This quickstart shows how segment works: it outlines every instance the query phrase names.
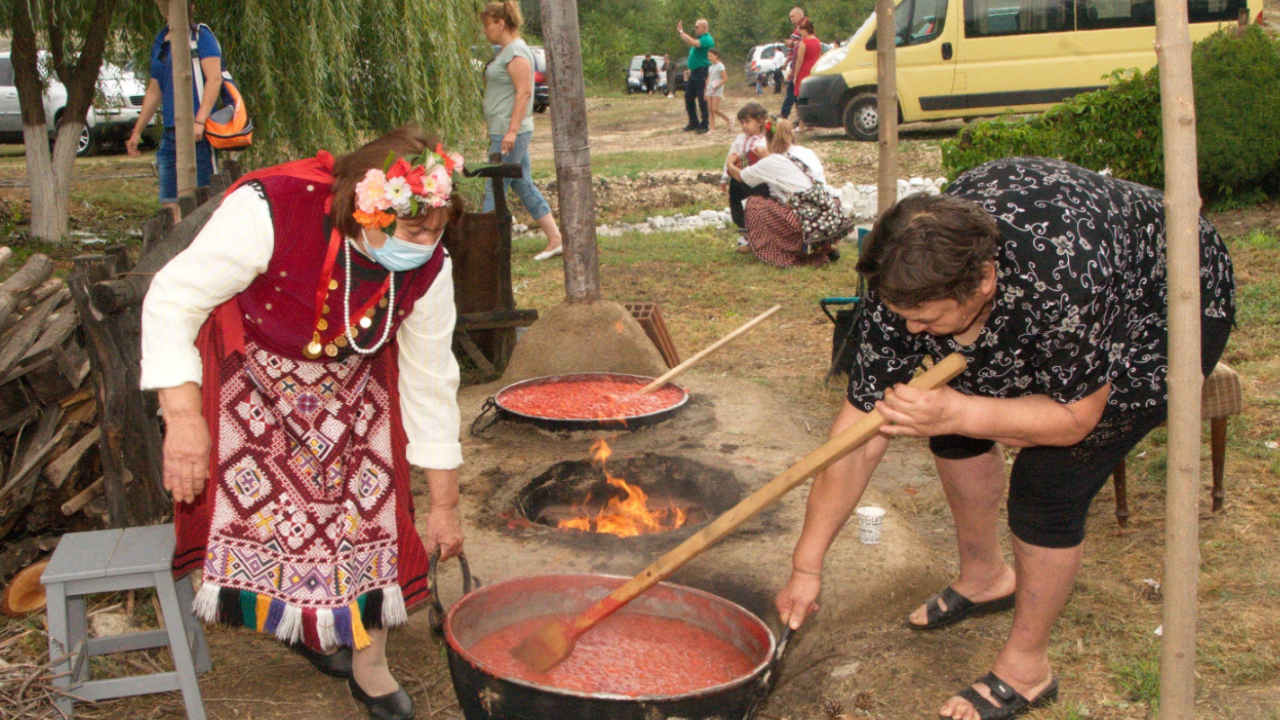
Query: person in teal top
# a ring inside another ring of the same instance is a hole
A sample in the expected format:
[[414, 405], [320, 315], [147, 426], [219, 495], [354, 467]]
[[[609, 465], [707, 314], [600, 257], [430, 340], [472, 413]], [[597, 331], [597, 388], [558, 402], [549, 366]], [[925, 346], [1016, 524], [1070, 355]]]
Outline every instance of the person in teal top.
[[708, 51], [716, 45], [709, 31], [709, 22], [705, 19], [698, 19], [695, 24], [695, 35], [691, 36], [683, 30], [683, 21], [677, 23], [677, 33], [684, 42], [690, 46], [688, 61], [689, 78], [685, 85], [685, 104], [689, 121], [684, 130], [705, 133], [709, 132], [709, 109], [705, 94], [708, 72], [711, 63], [708, 58]]

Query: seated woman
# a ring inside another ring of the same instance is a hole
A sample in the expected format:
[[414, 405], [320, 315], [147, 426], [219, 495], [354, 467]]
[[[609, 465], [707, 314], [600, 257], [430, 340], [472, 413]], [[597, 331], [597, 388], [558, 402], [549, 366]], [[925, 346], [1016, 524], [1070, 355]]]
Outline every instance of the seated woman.
[[753, 187], [764, 184], [769, 187], [770, 197], [749, 197], [746, 203], [746, 239], [751, 250], [762, 262], [779, 267], [808, 266], [822, 266], [839, 257], [833, 249], [820, 249], [810, 253], [805, 252], [801, 222], [788, 203], [792, 195], [811, 189], [816, 181], [825, 183], [825, 173], [817, 156], [811, 150], [794, 144], [794, 131], [789, 119], [775, 119], [765, 125], [766, 147], [757, 151], [760, 159], [751, 167], [741, 168], [730, 165], [725, 169], [731, 177]]

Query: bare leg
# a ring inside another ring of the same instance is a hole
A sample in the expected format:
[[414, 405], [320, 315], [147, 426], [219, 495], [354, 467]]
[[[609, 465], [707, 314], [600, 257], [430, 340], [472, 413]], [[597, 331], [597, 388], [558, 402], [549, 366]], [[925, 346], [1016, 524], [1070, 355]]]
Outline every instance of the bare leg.
[[561, 246], [562, 242], [562, 238], [553, 214], [549, 212], [542, 217], [536, 220], [537, 223], [548, 239], [548, 244], [543, 252], [551, 251]]
[[[1007, 596], [1014, 591], [1017, 576], [1004, 559], [997, 533], [1001, 502], [1006, 484], [1004, 460], [1000, 446], [996, 445], [988, 452], [973, 458], [954, 460], [935, 457], [940, 479], [955, 521], [960, 562], [960, 577], [950, 585], [959, 594], [976, 602], [982, 602]], [[923, 605], [910, 616], [910, 622], [917, 625], [927, 625], [927, 608]]]
[[169, 209], [172, 213], [175, 225], [181, 221], [180, 208], [179, 204], [175, 203], [165, 203], [162, 207]]
[[352, 668], [355, 681], [366, 694], [373, 697], [379, 697], [395, 692], [399, 686], [397, 682], [390, 674], [386, 654], [387, 628], [367, 630], [372, 642], [370, 646], [353, 652]]
[[[1013, 542], [1018, 582], [1018, 589], [1014, 621], [1007, 641], [992, 666], [992, 671], [1020, 694], [1030, 700], [1036, 699], [1051, 684], [1052, 676], [1047, 654], [1051, 628], [1064, 607], [1081, 564], [1084, 544], [1065, 549], [1043, 548], [1027, 544], [1015, 538]], [[944, 704], [938, 714], [958, 720], [979, 720], [979, 715], [969, 702], [954, 696]], [[989, 689], [982, 685], [974, 685], [975, 689], [998, 706], [1000, 702], [991, 698]]]

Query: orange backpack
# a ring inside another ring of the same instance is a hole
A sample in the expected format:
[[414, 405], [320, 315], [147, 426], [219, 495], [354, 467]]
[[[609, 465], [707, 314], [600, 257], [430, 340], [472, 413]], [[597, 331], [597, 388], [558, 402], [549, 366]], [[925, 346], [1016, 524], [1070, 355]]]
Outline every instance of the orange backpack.
[[[242, 95], [223, 61], [222, 82], [218, 103], [221, 107], [212, 112], [205, 123], [205, 137], [213, 148], [224, 150], [243, 150], [252, 144], [253, 123], [248, 114]], [[191, 41], [191, 52], [193, 71], [198, 91], [196, 102], [197, 106], [203, 102], [204, 75], [200, 63], [197, 45], [199, 26]]]

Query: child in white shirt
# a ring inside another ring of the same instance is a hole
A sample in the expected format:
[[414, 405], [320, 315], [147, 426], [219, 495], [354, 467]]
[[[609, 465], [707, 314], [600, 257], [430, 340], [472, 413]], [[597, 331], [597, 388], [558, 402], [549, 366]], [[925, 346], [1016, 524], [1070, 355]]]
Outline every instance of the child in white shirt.
[[[764, 133], [764, 128], [769, 118], [767, 110], [760, 103], [750, 102], [742, 107], [737, 115], [742, 131], [734, 140], [729, 149], [721, 179], [721, 189], [728, 192], [731, 216], [736, 226], [741, 232], [745, 232], [744, 202], [750, 196], [755, 195], [768, 196], [768, 186], [763, 186], [754, 188], [730, 176], [727, 168], [731, 165], [744, 169], [754, 164], [761, 156], [760, 150], [768, 146]], [[739, 237], [738, 249], [741, 253], [747, 251], [745, 237]]]

